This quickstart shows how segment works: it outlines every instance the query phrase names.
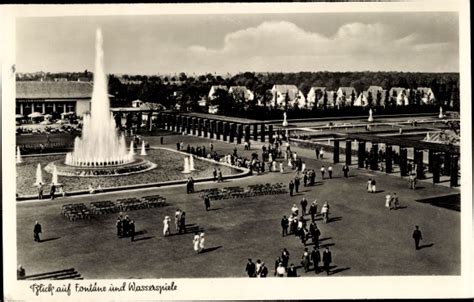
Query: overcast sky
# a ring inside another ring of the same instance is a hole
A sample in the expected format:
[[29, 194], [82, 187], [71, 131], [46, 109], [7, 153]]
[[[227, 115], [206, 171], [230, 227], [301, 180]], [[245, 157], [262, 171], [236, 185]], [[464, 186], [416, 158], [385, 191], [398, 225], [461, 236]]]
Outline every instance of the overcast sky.
[[191, 73], [217, 72], [221, 74], [248, 71], [352, 71], [459, 72], [459, 51], [458, 18], [456, 13], [313, 13], [309, 14], [203, 15], [161, 16], [130, 16], [29, 18], [17, 19], [17, 72], [47, 71], [52, 72], [93, 70], [94, 58], [95, 29], [100, 26], [103, 32], [106, 70], [110, 73], [155, 74], [186, 72]]

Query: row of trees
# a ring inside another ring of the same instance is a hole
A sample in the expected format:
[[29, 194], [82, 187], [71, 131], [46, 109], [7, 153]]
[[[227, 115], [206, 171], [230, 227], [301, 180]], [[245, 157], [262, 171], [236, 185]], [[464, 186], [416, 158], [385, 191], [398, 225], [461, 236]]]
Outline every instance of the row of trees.
[[[274, 84], [294, 84], [306, 95], [312, 87], [324, 87], [328, 90], [336, 90], [340, 87], [354, 87], [359, 94], [373, 85], [380, 86], [388, 91], [392, 87], [401, 87], [409, 89], [414, 89], [420, 87], [428, 87], [432, 89], [437, 101], [436, 106], [440, 105], [447, 109], [459, 110], [459, 73], [413, 73], [391, 72], [309, 72], [287, 73], [260, 73], [248, 72], [224, 76], [211, 74], [191, 75], [185, 73], [157, 76], [135, 75], [109, 76], [109, 93], [114, 95], [113, 106], [126, 106], [136, 99], [140, 99], [144, 101], [160, 103], [168, 108], [174, 108], [176, 104], [180, 104], [181, 110], [202, 111], [207, 109], [198, 105], [199, 100], [207, 98], [211, 85], [245, 86], [253, 92], [255, 96], [254, 101], [247, 103], [239, 96], [231, 96], [224, 91], [218, 92], [216, 97], [210, 104], [218, 104], [220, 113], [230, 115], [249, 115], [251, 111], [258, 112], [258, 116], [267, 116], [269, 112], [273, 110], [271, 102], [273, 96], [270, 90]], [[390, 108], [395, 106], [394, 95], [383, 95], [367, 95], [371, 107], [376, 107], [380, 105], [382, 99], [386, 100], [386, 107]], [[49, 78], [61, 77], [73, 80], [82, 76], [92, 76], [91, 72], [85, 71], [81, 73], [47, 74]], [[419, 93], [409, 94], [409, 104], [414, 106], [419, 105], [422, 97]], [[329, 110], [327, 95], [321, 95], [324, 99], [324, 109]], [[350, 101], [353, 105], [358, 95], [350, 95]], [[289, 110], [302, 110], [302, 108], [285, 108]], [[315, 112], [314, 108], [306, 108], [306, 111]], [[262, 108], [257, 106], [257, 102], [263, 104]]]

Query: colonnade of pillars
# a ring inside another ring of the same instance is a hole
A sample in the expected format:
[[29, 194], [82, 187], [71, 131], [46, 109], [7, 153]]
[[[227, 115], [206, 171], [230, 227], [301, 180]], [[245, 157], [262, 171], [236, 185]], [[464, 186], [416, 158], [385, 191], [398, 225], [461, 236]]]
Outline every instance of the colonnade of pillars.
[[[428, 150], [428, 172], [433, 174], [433, 183], [439, 183], [441, 174], [450, 175], [450, 186], [458, 186], [458, 165], [459, 155], [448, 152], [439, 152], [432, 150]], [[366, 159], [370, 160], [368, 165], [371, 170], [379, 170], [379, 163], [381, 159], [379, 156], [379, 144], [371, 142], [370, 156], [367, 159], [366, 141], [358, 141], [357, 159], [359, 168], [365, 168]], [[399, 160], [400, 176], [408, 176], [409, 172], [408, 165], [408, 147], [404, 146], [399, 146]], [[413, 161], [416, 167], [416, 172], [417, 178], [422, 179], [424, 176], [424, 164], [423, 160], [424, 154], [422, 149], [413, 148], [413, 152], [414, 156]], [[385, 170], [386, 173], [393, 173], [394, 155], [393, 146], [386, 145], [384, 154]], [[345, 162], [348, 166], [352, 164], [352, 140], [348, 138], [345, 142]], [[344, 140], [334, 139], [333, 163], [340, 163], [340, 145]], [[444, 163], [444, 169], [441, 168]]]
[[250, 124], [211, 119], [198, 117], [161, 112], [158, 116], [157, 123], [158, 128], [181, 133], [185, 132], [187, 134], [200, 136], [212, 139], [222, 140], [227, 142], [240, 144], [243, 142], [248, 142], [251, 140], [265, 142], [266, 137], [273, 137], [273, 125], [266, 126], [265, 123], [254, 123]]

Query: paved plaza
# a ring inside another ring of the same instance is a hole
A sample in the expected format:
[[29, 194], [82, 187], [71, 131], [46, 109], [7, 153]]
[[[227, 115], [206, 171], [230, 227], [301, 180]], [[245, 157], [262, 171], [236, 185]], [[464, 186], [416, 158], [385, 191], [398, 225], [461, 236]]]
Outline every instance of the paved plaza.
[[[291, 206], [299, 203], [303, 196], [310, 202], [317, 198], [320, 205], [327, 200], [330, 205], [330, 220], [326, 225], [318, 215], [317, 224], [321, 231], [321, 247], [330, 247], [333, 259], [331, 276], [420, 275], [460, 275], [460, 212], [432, 205], [428, 200], [437, 197], [456, 198], [460, 190], [420, 181], [417, 190], [409, 190], [406, 180], [395, 174], [388, 175], [351, 166], [348, 179], [342, 176], [342, 164], [334, 165], [334, 178], [321, 180], [320, 166], [329, 164], [330, 154], [323, 161], [315, 160], [312, 151], [292, 147], [302, 158], [308, 168], [317, 170], [316, 185], [311, 187], [300, 187], [300, 192], [291, 198], [289, 194], [270, 195], [244, 198], [211, 201], [211, 211], [206, 211], [199, 193], [187, 194], [184, 185], [170, 187], [61, 198], [51, 201], [19, 202], [17, 206], [17, 241], [18, 261], [26, 270], [28, 275], [74, 267], [85, 279], [102, 278], [164, 278], [246, 277], [245, 266], [248, 258], [264, 260], [273, 277], [274, 262], [285, 247], [290, 253], [290, 262], [298, 267], [305, 247], [295, 235], [281, 237], [280, 218], [289, 215]], [[166, 198], [170, 206], [125, 212], [135, 221], [137, 234], [134, 243], [128, 238], [117, 239], [115, 224], [117, 214], [102, 215], [88, 220], [68, 221], [61, 213], [61, 205], [69, 203], [115, 200], [127, 197], [138, 197], [157, 194]], [[196, 190], [232, 186], [245, 187], [252, 184], [283, 183], [286, 187], [295, 174], [285, 165], [286, 173], [272, 172], [216, 183], [209, 182], [196, 184]], [[176, 208], [186, 211], [187, 234], [175, 235], [175, 228], [171, 228], [173, 236], [163, 238], [163, 218], [167, 215], [173, 218]], [[192, 136], [170, 135], [164, 137], [164, 145], [159, 144], [159, 137], [145, 137], [152, 147], [175, 148], [177, 142], [208, 146], [211, 140]], [[195, 230], [206, 233], [206, 251], [197, 255], [191, 246]], [[394, 192], [399, 196], [401, 209], [390, 211], [384, 207], [385, 195]], [[214, 150], [221, 154], [231, 153], [236, 145], [213, 140]], [[419, 225], [423, 234], [422, 249], [416, 251], [412, 235], [415, 225]], [[238, 145], [238, 154], [249, 158], [252, 151], [261, 155], [261, 143], [252, 142], [252, 150], [244, 151], [243, 145]], [[43, 225], [42, 243], [33, 242], [33, 226], [36, 219]], [[376, 178], [378, 192], [373, 194], [366, 193], [367, 178]], [[316, 275], [314, 271], [305, 272], [299, 267], [298, 276], [327, 277], [321, 273]], [[312, 249], [310, 239], [306, 247]]]

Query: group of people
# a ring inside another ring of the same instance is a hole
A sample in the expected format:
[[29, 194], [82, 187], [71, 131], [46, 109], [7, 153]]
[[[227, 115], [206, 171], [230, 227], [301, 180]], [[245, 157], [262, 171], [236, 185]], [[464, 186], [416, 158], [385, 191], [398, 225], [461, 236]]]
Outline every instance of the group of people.
[[263, 261], [259, 259], [258, 259], [255, 264], [250, 257], [249, 259], [245, 270], [248, 276], [248, 277], [253, 278], [260, 277], [258, 278], [263, 278], [267, 277], [269, 272], [268, 269]]
[[195, 252], [199, 254], [205, 250], [205, 236], [204, 232], [198, 233], [199, 232], [195, 232], [195, 234], [193, 238], [193, 248]]
[[[175, 213], [174, 218], [174, 224], [176, 232], [176, 233], [180, 234], [183, 233], [187, 233], [186, 224], [186, 213], [180, 209], [178, 208]], [[169, 216], [165, 216], [164, 220], [163, 221], [163, 236], [167, 236], [171, 235], [171, 219]]]
[[218, 169], [214, 168], [213, 171], [213, 181], [218, 182], [223, 182], [223, 177], [221, 169], [219, 167]]
[[[40, 183], [37, 184], [37, 195], [39, 200], [41, 200], [45, 197], [43, 196], [44, 188], [44, 184], [40, 182]], [[50, 198], [52, 201], [55, 197], [57, 186], [53, 183], [51, 183], [50, 186], [49, 195], [50, 193]], [[64, 190], [62, 186], [58, 186], [59, 188], [59, 193], [63, 196], [65, 196], [65, 194]]]
[[400, 206], [398, 196], [394, 192], [391, 196], [390, 193], [386, 193], [388, 194], [385, 197], [385, 207], [392, 211], [392, 209], [397, 210]]
[[306, 273], [310, 270], [310, 266], [313, 265], [314, 271], [317, 275], [320, 271], [320, 265], [319, 265], [322, 260], [323, 264], [323, 268], [327, 275], [331, 274], [330, 273], [330, 265], [332, 262], [332, 254], [328, 247], [326, 247], [321, 256], [318, 246], [313, 246], [313, 251], [309, 252], [308, 248], [304, 248], [304, 250], [301, 261], [301, 264]]
[[320, 160], [318, 159], [323, 159], [324, 157], [324, 153], [325, 153], [323, 148], [318, 146], [317, 145], [315, 149], [316, 159]]
[[119, 214], [119, 215], [116, 221], [116, 226], [117, 234], [118, 238], [130, 237], [132, 242], [133, 240], [134, 242], [135, 230], [135, 224], [134, 220], [131, 220], [127, 214], [124, 218], [122, 214]]

